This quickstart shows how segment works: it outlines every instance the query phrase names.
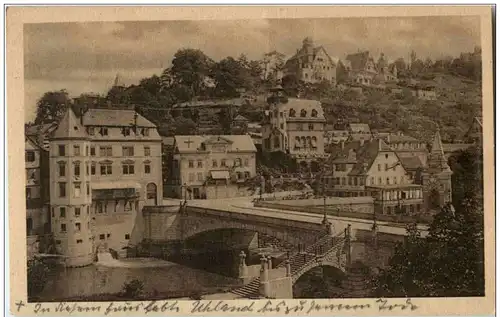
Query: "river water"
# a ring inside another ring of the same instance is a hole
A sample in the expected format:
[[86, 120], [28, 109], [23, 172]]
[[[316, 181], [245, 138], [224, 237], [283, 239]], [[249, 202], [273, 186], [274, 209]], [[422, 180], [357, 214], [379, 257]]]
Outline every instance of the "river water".
[[205, 271], [166, 261], [162, 267], [107, 267], [97, 264], [79, 268], [59, 268], [52, 272], [43, 292], [38, 297], [38, 301], [58, 301], [70, 298], [84, 297], [99, 294], [108, 294], [117, 293], [122, 290], [124, 283], [137, 278], [144, 283], [144, 291], [148, 293], [157, 292], [164, 294], [186, 294], [190, 292], [202, 292], [208, 290], [215, 291], [237, 285], [237, 280], [231, 277]]

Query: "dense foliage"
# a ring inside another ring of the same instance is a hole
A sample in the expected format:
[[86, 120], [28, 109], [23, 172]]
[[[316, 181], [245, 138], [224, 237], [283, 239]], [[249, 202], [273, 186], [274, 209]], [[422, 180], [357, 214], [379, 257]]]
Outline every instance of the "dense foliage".
[[47, 264], [40, 260], [34, 259], [30, 259], [27, 263], [27, 270], [28, 296], [31, 297], [35, 296], [42, 292], [48, 280], [48, 277], [50, 270]]
[[453, 181], [453, 189], [459, 191], [454, 197], [453, 205], [447, 205], [436, 215], [429, 228], [429, 235], [422, 239], [414, 224], [409, 227], [406, 242], [397, 247], [387, 269], [383, 270], [374, 280], [374, 296], [394, 297], [441, 296], [483, 296], [485, 291], [484, 260], [484, 218], [482, 196], [475, 193], [482, 193], [482, 183], [479, 177], [470, 177], [474, 173], [481, 174], [477, 167], [482, 165], [479, 155], [473, 156], [473, 150], [467, 150], [456, 154], [452, 166], [456, 177]]

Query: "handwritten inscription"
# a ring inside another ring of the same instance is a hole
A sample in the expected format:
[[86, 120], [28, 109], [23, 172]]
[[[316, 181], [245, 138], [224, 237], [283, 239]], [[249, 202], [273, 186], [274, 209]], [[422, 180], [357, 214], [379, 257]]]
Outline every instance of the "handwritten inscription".
[[[386, 311], [414, 311], [418, 309], [418, 306], [412, 303], [411, 298], [404, 301], [383, 299], [379, 298], [371, 303], [358, 304], [354, 303], [346, 304], [348, 303], [323, 302], [315, 300], [303, 300], [295, 301], [275, 300], [253, 301], [245, 301], [238, 303], [233, 303], [233, 301], [217, 300], [213, 301], [192, 301], [187, 305], [180, 305], [178, 301], [122, 302], [113, 302], [104, 304], [68, 303], [63, 302], [55, 304], [37, 303], [32, 306], [32, 310], [34, 314], [39, 315], [58, 313], [63, 313], [69, 315], [83, 313], [100, 313], [106, 315], [110, 315], [124, 313], [142, 313], [146, 314], [157, 313], [190, 313], [195, 314], [218, 313], [244, 313], [267, 314], [273, 313], [289, 315], [295, 313], [313, 314], [320, 313], [329, 313], [345, 311], [351, 311], [376, 310], [381, 312]], [[27, 309], [29, 306], [21, 300], [14, 304], [18, 312]]]

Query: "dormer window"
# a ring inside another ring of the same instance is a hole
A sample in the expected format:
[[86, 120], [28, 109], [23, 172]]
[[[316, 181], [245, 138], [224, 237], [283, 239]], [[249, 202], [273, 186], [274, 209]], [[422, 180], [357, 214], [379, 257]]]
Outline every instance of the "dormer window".
[[95, 135], [95, 131], [94, 127], [88, 127], [88, 134], [92, 136]]
[[144, 136], [149, 136], [149, 129], [147, 128], [142, 128], [141, 130], [141, 134]]
[[295, 117], [296, 113], [297, 112], [293, 109], [290, 109], [289, 112], [289, 117]]
[[315, 109], [313, 109], [311, 113], [312, 118], [313, 117], [317, 117], [318, 115], [318, 111]]
[[101, 134], [101, 136], [107, 136], [108, 134], [108, 128], [104, 127], [101, 127], [99, 130], [99, 134]]
[[303, 109], [302, 109], [300, 113], [301, 118], [302, 117], [306, 117], [307, 113], [307, 111]]

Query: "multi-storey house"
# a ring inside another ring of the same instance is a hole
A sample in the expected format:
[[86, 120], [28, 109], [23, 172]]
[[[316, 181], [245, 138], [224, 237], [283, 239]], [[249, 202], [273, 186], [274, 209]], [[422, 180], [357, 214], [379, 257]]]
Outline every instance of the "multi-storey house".
[[113, 249], [120, 255], [124, 255], [127, 246], [135, 245], [142, 240], [142, 236], [140, 211], [144, 205], [156, 205], [162, 198], [161, 139], [154, 124], [138, 114], [132, 109], [116, 109], [92, 108], [77, 115], [69, 108], [50, 138], [50, 190], [51, 226], [58, 252], [65, 257], [67, 266], [82, 266], [92, 263], [98, 249]]
[[298, 49], [295, 55], [286, 61], [284, 68], [284, 76], [292, 75], [304, 82], [311, 83], [315, 83], [323, 81], [327, 81], [335, 85], [336, 83], [336, 64], [326, 51], [323, 46], [314, 47], [314, 44], [312, 38], [308, 37], [303, 40], [302, 48]]
[[167, 192], [170, 196], [185, 199], [216, 199], [247, 195], [249, 192], [246, 187], [242, 186], [245, 181], [256, 176], [256, 149], [250, 135], [207, 135], [205, 136], [175, 136], [174, 149], [171, 162], [171, 172], [168, 179], [169, 184]]
[[321, 158], [325, 158], [324, 145], [324, 131], [326, 122], [320, 101], [291, 98], [285, 98], [282, 88], [279, 86], [272, 90], [269, 112], [265, 119], [262, 136], [263, 140], [263, 150], [271, 152], [275, 151], [279, 151], [290, 154], [294, 158], [303, 166], [309, 165]]

